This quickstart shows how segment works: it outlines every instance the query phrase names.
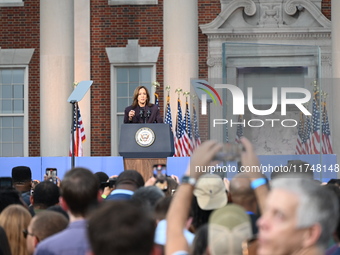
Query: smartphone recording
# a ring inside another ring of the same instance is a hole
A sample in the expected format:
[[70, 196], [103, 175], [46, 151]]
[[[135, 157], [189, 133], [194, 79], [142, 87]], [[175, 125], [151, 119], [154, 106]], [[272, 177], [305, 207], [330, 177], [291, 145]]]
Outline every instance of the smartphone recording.
[[167, 176], [167, 172], [166, 165], [164, 164], [157, 164], [153, 166], [153, 174], [156, 179], [156, 181], [155, 186], [159, 187], [161, 190], [165, 191], [168, 189]]
[[234, 161], [238, 161], [237, 162], [241, 160], [241, 154], [243, 150], [244, 152], [244, 148], [242, 144], [232, 143], [224, 143], [223, 146], [222, 150], [217, 153], [214, 158], [214, 160], [226, 162]]
[[57, 168], [46, 168], [46, 171], [47, 181], [50, 181], [56, 184], [57, 184]]
[[106, 182], [102, 182], [100, 185], [100, 189], [104, 190], [105, 187], [114, 188], [116, 184], [117, 178], [118, 177], [113, 177], [115, 178], [108, 178], [110, 179]]

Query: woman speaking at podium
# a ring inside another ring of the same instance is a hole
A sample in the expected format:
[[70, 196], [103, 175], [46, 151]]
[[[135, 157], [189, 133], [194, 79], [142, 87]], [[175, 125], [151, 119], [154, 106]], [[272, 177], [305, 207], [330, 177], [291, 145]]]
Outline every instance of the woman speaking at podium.
[[163, 120], [161, 116], [157, 105], [150, 103], [150, 97], [147, 88], [143, 86], [140, 86], [135, 89], [133, 97], [133, 104], [125, 108], [124, 123], [163, 123]]

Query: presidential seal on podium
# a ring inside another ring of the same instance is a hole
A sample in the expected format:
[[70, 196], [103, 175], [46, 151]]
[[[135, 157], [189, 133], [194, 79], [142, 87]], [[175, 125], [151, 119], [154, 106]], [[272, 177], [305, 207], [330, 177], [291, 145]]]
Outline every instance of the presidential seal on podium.
[[151, 129], [147, 127], [143, 127], [143, 128], [138, 129], [135, 135], [135, 139], [138, 145], [139, 145], [142, 147], [147, 147], [153, 144], [155, 140], [155, 135], [152, 129]]

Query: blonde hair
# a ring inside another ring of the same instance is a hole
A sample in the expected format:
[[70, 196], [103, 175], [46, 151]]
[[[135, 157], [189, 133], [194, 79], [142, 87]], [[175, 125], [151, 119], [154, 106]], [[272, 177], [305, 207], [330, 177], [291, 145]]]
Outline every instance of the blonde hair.
[[20, 205], [9, 205], [1, 212], [0, 217], [0, 226], [5, 230], [10, 246], [12, 255], [28, 255], [26, 244], [26, 240], [23, 234], [23, 230], [26, 230], [31, 220], [31, 216], [28, 210], [24, 206]]

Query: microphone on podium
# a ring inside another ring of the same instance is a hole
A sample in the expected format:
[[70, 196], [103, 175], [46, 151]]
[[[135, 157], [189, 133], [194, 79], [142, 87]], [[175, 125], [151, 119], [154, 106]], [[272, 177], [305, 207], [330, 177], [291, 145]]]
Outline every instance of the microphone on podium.
[[140, 117], [143, 121], [143, 124], [145, 122], [144, 109], [140, 109], [140, 114], [139, 112]]
[[147, 111], [147, 118], [146, 123], [147, 121], [150, 117], [151, 116], [151, 112], [149, 108]]

